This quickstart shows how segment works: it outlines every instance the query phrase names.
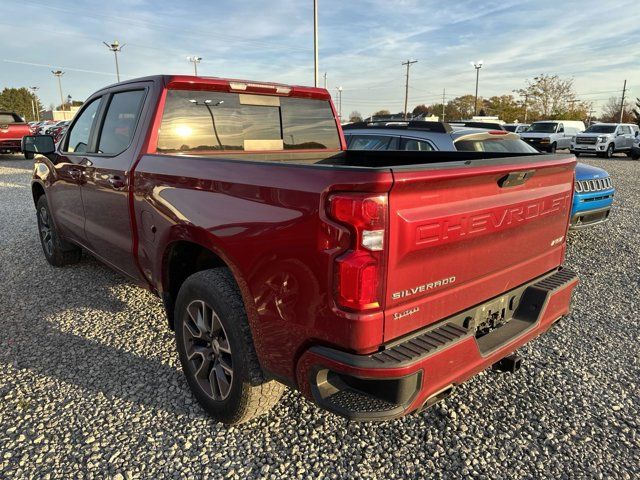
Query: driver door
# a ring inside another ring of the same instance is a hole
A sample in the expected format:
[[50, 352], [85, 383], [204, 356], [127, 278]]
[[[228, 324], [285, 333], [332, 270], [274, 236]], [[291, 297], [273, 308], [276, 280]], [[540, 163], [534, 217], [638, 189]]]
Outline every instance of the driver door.
[[98, 115], [101, 106], [102, 96], [89, 101], [76, 117], [68, 132], [57, 156], [53, 169], [55, 173], [53, 181], [48, 189], [47, 197], [53, 213], [56, 226], [64, 237], [86, 246], [85, 225], [85, 218], [81, 192], [81, 187], [85, 180], [86, 158], [86, 152], [92, 136], [95, 132]]

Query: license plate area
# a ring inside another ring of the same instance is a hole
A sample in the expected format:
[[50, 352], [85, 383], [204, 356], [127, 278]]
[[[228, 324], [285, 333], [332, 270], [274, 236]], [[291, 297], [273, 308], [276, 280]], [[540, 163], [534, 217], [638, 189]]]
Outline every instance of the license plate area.
[[522, 295], [522, 291], [518, 291], [506, 294], [482, 305], [476, 309], [473, 315], [465, 318], [465, 327], [474, 331], [476, 339], [482, 338], [484, 336], [505, 325], [511, 321], [518, 306]]

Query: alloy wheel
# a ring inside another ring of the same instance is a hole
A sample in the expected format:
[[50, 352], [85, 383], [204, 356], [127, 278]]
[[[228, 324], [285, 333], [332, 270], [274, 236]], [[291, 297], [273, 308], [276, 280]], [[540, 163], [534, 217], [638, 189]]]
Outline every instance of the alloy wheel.
[[53, 253], [53, 247], [52, 228], [47, 210], [45, 207], [41, 207], [38, 214], [39, 222], [39, 227], [42, 243], [45, 250], [48, 256], [51, 256]]
[[233, 366], [229, 339], [220, 319], [216, 312], [205, 302], [201, 300], [194, 300], [186, 308], [187, 317], [183, 325], [184, 343], [187, 359], [193, 371], [194, 376], [199, 386], [208, 397], [217, 401], [225, 400], [230, 394], [233, 378]]

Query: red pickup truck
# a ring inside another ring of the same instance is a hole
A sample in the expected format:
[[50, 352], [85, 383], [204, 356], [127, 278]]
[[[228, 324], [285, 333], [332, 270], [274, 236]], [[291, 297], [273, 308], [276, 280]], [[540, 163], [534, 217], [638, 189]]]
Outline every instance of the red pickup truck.
[[236, 424], [268, 410], [279, 398], [286, 384], [323, 408], [352, 419], [384, 420], [421, 410], [449, 394], [454, 387], [487, 367], [512, 371], [520, 366], [514, 350], [548, 329], [568, 311], [577, 275], [562, 267], [573, 189], [575, 160], [574, 156], [469, 152], [394, 152], [348, 151], [328, 92], [324, 89], [188, 76], [155, 76], [123, 82], [97, 91], [87, 101], [56, 148], [50, 136], [25, 137], [24, 150], [36, 154], [32, 187], [43, 251], [50, 264], [60, 267], [80, 260], [82, 248], [162, 298], [188, 384], [203, 407], [218, 420]]
[[21, 144], [23, 137], [32, 134], [28, 124], [18, 114], [11, 112], [4, 112], [0, 111], [0, 153], [19, 153], [21, 150]]

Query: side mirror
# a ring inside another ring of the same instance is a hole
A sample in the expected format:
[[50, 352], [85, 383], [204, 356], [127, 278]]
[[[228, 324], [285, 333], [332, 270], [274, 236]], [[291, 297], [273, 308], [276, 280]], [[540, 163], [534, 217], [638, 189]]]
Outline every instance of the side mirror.
[[557, 133], [564, 133], [564, 128], [559, 128], [557, 131]]
[[638, 137], [640, 134], [640, 130], [639, 130], [635, 132], [635, 137]]
[[21, 147], [23, 153], [26, 153], [47, 155], [55, 153], [55, 145], [54, 138], [49, 135], [41, 135], [39, 136], [24, 136], [22, 140]]

